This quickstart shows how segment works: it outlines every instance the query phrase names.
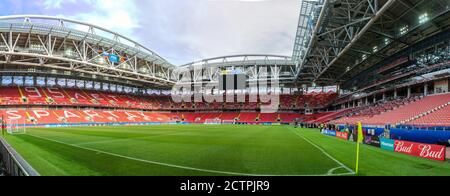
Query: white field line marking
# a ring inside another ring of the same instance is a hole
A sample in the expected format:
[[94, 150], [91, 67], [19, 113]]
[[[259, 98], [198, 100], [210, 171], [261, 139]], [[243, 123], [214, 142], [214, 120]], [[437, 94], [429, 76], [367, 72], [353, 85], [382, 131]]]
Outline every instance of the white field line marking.
[[329, 170], [327, 174], [329, 175], [333, 175], [333, 172], [339, 169], [343, 168], [345, 167], [340, 166]]
[[214, 170], [197, 168], [172, 164], [165, 163], [161, 162], [146, 160], [133, 157], [107, 152], [99, 150], [67, 143], [39, 136], [34, 135], [27, 133], [27, 135], [45, 140], [50, 141], [57, 143], [74, 147], [103, 154], [114, 156], [127, 159], [146, 163], [169, 167], [181, 169], [211, 173], [228, 175], [241, 176], [335, 176], [352, 175], [352, 173], [342, 174], [333, 174], [331, 175], [327, 173], [328, 174], [316, 175], [279, 175], [257, 174], [252, 174], [236, 172], [233, 172]]
[[321, 152], [332, 160], [339, 164], [342, 168], [344, 168], [349, 171], [352, 175], [355, 174], [355, 171], [354, 171], [345, 165], [329, 154], [323, 149], [305, 137], [297, 133], [295, 130], [289, 129], [290, 130], [295, 134], [309, 143], [321, 151]]

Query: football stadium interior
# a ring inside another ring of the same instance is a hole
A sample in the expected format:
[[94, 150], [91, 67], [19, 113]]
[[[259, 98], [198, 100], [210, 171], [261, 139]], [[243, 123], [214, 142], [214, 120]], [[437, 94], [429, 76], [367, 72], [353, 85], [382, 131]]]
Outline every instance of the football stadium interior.
[[[99, 26], [65, 18], [37, 15], [0, 16], [0, 115], [3, 132], [1, 139], [2, 175], [278, 175], [282, 176], [385, 175], [450, 175], [450, 92], [450, 2], [446, 0], [318, 0], [302, 1], [293, 55], [247, 54], [204, 59], [183, 65], [174, 65], [150, 49], [124, 36]], [[363, 135], [360, 165], [355, 165], [355, 147], [359, 141], [359, 127]]]

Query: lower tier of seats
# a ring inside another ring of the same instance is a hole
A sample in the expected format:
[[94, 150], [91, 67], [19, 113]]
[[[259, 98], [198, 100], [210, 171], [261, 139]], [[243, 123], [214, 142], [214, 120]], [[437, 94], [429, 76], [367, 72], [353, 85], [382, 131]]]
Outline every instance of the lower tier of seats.
[[77, 110], [73, 109], [61, 110], [33, 109], [25, 110], [9, 109], [7, 110], [0, 110], [0, 115], [4, 120], [8, 124], [46, 125], [51, 124], [73, 124], [96, 123], [118, 123], [151, 122], [159, 123], [182, 122], [196, 123], [215, 122], [223, 122], [221, 121], [244, 123], [291, 123], [304, 121], [304, 119], [310, 118], [310, 115], [305, 115], [294, 113], [278, 113], [266, 114], [254, 112], [249, 112], [235, 113], [231, 112], [223, 113], [218, 112], [206, 113], [170, 113], [152, 112], [130, 111], [87, 110]]

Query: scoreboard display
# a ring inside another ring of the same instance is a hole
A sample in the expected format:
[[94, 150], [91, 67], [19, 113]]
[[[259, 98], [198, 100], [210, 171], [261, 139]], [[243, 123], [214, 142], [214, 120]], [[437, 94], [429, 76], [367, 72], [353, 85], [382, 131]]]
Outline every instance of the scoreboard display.
[[246, 84], [247, 80], [247, 75], [239, 71], [233, 70], [224, 70], [223, 72], [222, 70], [219, 79], [219, 86], [220, 90], [243, 90], [247, 88]]

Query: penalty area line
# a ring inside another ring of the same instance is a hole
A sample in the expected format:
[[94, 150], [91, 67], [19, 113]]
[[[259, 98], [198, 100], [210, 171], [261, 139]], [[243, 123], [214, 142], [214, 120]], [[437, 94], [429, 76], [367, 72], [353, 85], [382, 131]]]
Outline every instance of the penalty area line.
[[27, 133], [26, 135], [44, 140], [45, 140], [65, 145], [75, 147], [81, 149], [90, 151], [102, 154], [119, 157], [122, 158], [151, 164], [180, 169], [209, 173], [226, 175], [239, 176], [291, 176], [295, 177], [296, 176], [333, 176], [352, 175], [350, 174], [332, 174], [326, 173], [328, 174], [314, 175], [279, 175], [257, 174], [252, 174], [236, 172], [232, 172], [215, 170], [198, 168], [191, 167], [165, 163], [161, 162], [147, 160], [128, 156], [118, 154], [104, 151], [90, 148], [81, 146], [75, 144], [71, 144], [43, 137]]
[[290, 130], [296, 135], [302, 139], [306, 141], [312, 145], [320, 151], [329, 158], [335, 162], [340, 165], [340, 167], [331, 169], [329, 172], [332, 172], [337, 169], [342, 168], [346, 169], [349, 173], [347, 174], [342, 174], [345, 175], [354, 175], [357, 173], [344, 164], [336, 159], [336, 158], [332, 156], [328, 153], [322, 148], [317, 145], [305, 137], [295, 131], [296, 130], [288, 129]]

